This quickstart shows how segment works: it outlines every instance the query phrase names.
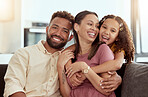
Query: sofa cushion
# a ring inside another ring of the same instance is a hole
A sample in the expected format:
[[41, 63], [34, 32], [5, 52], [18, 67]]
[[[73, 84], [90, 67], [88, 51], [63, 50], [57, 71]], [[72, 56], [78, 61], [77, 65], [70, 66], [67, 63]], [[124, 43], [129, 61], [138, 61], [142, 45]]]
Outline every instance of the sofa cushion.
[[128, 65], [127, 64], [124, 75], [123, 80], [122, 86], [121, 97], [148, 97], [148, 64], [138, 63], [132, 63]]

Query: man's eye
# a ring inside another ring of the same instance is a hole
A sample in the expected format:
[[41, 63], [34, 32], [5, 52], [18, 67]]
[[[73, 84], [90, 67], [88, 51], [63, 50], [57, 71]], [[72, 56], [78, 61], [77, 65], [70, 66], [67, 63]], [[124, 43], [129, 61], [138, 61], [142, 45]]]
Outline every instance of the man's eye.
[[52, 27], [53, 29], [57, 29], [57, 27]]
[[66, 33], [68, 33], [68, 31], [66, 30], [63, 31]]

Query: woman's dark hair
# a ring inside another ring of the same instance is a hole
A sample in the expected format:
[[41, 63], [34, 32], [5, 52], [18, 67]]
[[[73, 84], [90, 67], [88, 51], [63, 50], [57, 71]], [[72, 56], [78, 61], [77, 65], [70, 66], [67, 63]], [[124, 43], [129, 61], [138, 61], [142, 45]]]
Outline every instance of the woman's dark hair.
[[[85, 15], [93, 14], [97, 17], [99, 16], [94, 12], [89, 11], [85, 10], [86, 11], [82, 11], [80, 12], [75, 16], [74, 23], [81, 24], [81, 21], [87, 16]], [[75, 57], [76, 58], [72, 61], [76, 61], [77, 56], [80, 51], [80, 48], [79, 41], [77, 33], [74, 28], [73, 26], [73, 30], [75, 39], [76, 48], [74, 53]]]
[[[118, 16], [110, 15], [106, 15], [108, 16], [105, 16], [100, 20], [99, 25], [99, 29], [100, 29], [102, 24], [103, 24], [106, 19], [112, 19], [116, 20], [119, 24], [120, 28], [119, 29], [119, 33], [117, 37], [118, 40], [113, 43], [115, 44], [113, 53], [116, 53], [122, 50], [126, 51], [125, 52], [125, 54], [124, 58], [127, 64], [130, 63], [131, 63], [132, 60], [134, 60], [135, 47], [134, 47], [132, 34], [131, 33], [127, 25], [123, 19]], [[97, 40], [98, 42], [99, 36], [99, 35], [98, 35], [94, 42], [94, 44]], [[92, 56], [96, 55], [94, 54], [96, 53], [92, 53]], [[96, 47], [91, 47], [94, 48]], [[96, 50], [98, 49], [97, 47]], [[93, 52], [95, 52], [94, 50]]]

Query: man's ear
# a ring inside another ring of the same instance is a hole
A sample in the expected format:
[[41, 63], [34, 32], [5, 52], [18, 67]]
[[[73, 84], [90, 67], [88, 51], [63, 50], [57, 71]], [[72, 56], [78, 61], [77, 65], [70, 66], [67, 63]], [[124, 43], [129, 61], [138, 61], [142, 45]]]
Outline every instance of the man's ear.
[[73, 39], [73, 35], [71, 35], [68, 40], [68, 42], [72, 40], [70, 39]]
[[48, 32], [49, 26], [46, 26], [46, 35]]
[[77, 33], [79, 30], [79, 24], [75, 23], [74, 24], [74, 29]]

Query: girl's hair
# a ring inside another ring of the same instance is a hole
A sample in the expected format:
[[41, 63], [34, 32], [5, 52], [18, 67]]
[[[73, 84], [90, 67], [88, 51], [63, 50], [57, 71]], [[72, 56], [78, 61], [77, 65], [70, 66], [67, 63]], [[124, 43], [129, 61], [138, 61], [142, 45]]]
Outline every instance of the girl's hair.
[[[87, 16], [85, 15], [93, 14], [97, 17], [99, 16], [94, 12], [89, 11], [85, 10], [86, 11], [82, 11], [80, 12], [75, 16], [74, 23], [76, 23], [80, 25], [82, 20]], [[74, 53], [75, 57], [76, 58], [72, 61], [76, 61], [77, 56], [80, 50], [80, 46], [78, 36], [73, 26], [73, 30], [75, 39], [76, 48]]]
[[[125, 52], [125, 54], [124, 58], [127, 64], [134, 60], [135, 47], [134, 47], [132, 34], [131, 33], [127, 25], [123, 19], [118, 16], [110, 15], [106, 15], [108, 16], [104, 16], [100, 21], [99, 24], [99, 28], [100, 30], [101, 26], [106, 19], [112, 19], [116, 20], [119, 24], [120, 28], [119, 29], [119, 33], [117, 37], [117, 41], [114, 41], [114, 45], [115, 44], [113, 53], [116, 53], [122, 50], [126, 51]], [[92, 48], [91, 53], [92, 51], [91, 58], [96, 54], [92, 52], [97, 52], [92, 50], [97, 50], [98, 48], [95, 49], [93, 49]], [[98, 41], [99, 37], [99, 35], [98, 35], [94, 42], [97, 41]], [[91, 47], [94, 48], [96, 47]]]

